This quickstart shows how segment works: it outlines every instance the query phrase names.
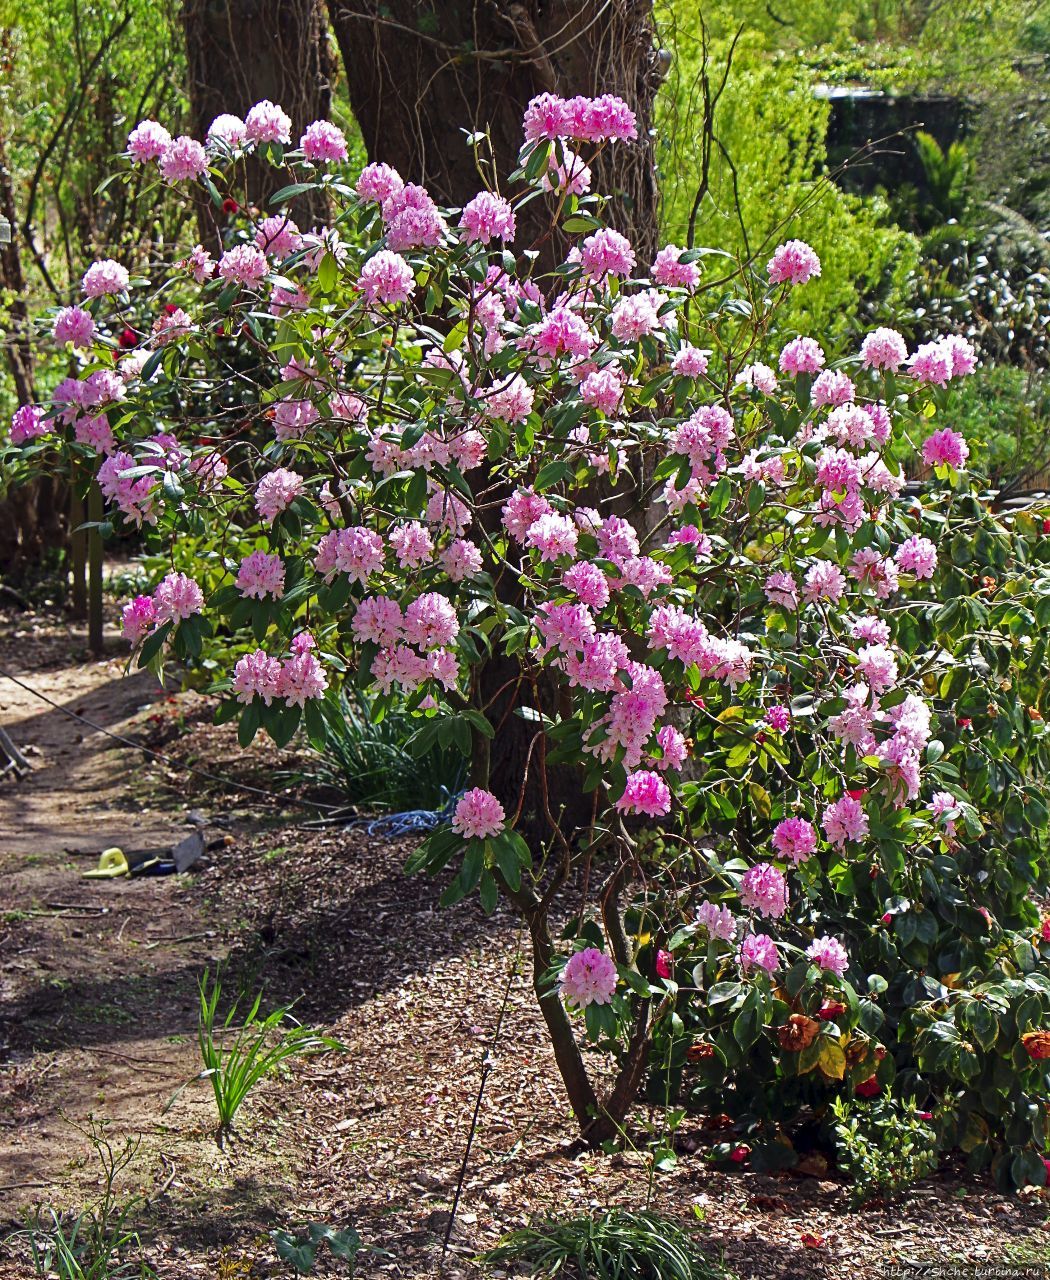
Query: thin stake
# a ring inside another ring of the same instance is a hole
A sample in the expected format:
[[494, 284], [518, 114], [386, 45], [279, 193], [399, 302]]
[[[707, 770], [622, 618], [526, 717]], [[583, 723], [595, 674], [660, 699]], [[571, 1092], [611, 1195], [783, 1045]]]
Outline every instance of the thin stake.
[[438, 1272], [439, 1277], [443, 1275], [447, 1254], [464, 1184], [473, 1142], [477, 1129], [480, 1110], [487, 1080], [494, 1067], [494, 1054], [499, 1041], [512, 987], [521, 957], [521, 945], [522, 929], [519, 925], [514, 955], [491, 1044], [483, 1055], [480, 1080], [465, 1148], [459, 1172], [455, 1193], [446, 1228]]

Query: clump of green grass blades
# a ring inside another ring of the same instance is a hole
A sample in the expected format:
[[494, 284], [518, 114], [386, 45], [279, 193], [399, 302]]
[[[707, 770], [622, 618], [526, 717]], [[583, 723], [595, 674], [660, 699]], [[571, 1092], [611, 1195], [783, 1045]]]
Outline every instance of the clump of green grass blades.
[[583, 1280], [726, 1280], [728, 1274], [721, 1265], [703, 1254], [690, 1236], [679, 1225], [649, 1212], [631, 1212], [612, 1209], [597, 1215], [564, 1216], [540, 1221], [504, 1236], [496, 1247], [481, 1256], [484, 1263], [522, 1266], [536, 1276]]
[[213, 1089], [219, 1121], [215, 1137], [220, 1148], [232, 1130], [234, 1118], [250, 1090], [281, 1063], [294, 1056], [342, 1047], [339, 1042], [316, 1033], [292, 1019], [289, 1006], [281, 1006], [265, 1017], [259, 1017], [261, 994], [256, 996], [246, 1018], [236, 1026], [240, 998], [234, 1001], [218, 1031], [216, 1025], [221, 986], [218, 974], [213, 979], [207, 970], [199, 983], [200, 1005], [198, 1041], [203, 1068], [197, 1079], [209, 1079]]
[[118, 1178], [135, 1160], [140, 1144], [139, 1138], [125, 1138], [119, 1146], [108, 1135], [108, 1121], [91, 1118], [81, 1131], [93, 1147], [99, 1160], [102, 1190], [96, 1201], [82, 1210], [60, 1213], [50, 1206], [40, 1206], [35, 1213], [26, 1215], [26, 1226], [7, 1237], [5, 1245], [26, 1244], [34, 1277], [63, 1280], [156, 1280], [156, 1273], [141, 1257], [140, 1241], [131, 1220], [144, 1201], [137, 1195], [121, 1204], [114, 1186]]

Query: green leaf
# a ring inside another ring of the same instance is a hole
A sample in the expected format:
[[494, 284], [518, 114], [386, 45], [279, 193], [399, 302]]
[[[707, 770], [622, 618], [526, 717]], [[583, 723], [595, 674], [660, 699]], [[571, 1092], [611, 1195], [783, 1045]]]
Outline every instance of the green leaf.
[[320, 290], [325, 294], [331, 293], [335, 287], [338, 276], [338, 264], [331, 252], [326, 252], [322, 258], [317, 270], [316, 276]]

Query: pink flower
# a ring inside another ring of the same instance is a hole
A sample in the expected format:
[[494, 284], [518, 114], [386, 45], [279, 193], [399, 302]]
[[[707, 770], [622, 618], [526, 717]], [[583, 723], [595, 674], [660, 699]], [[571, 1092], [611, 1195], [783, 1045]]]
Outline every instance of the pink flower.
[[814, 828], [807, 820], [796, 818], [788, 818], [778, 823], [773, 832], [772, 843], [776, 852], [796, 865], [805, 861], [815, 852], [817, 845], [817, 836]]
[[434, 544], [429, 532], [420, 522], [407, 522], [390, 528], [388, 539], [402, 568], [417, 568], [431, 560], [434, 552]]
[[262, 100], [251, 108], [244, 120], [247, 139], [256, 143], [272, 143], [289, 144], [291, 136], [291, 120], [281, 107], [268, 100]]
[[[945, 791], [938, 791], [931, 798], [931, 809], [934, 820], [939, 820], [946, 814], [956, 812], [960, 807], [960, 802], [952, 793]], [[952, 838], [955, 834], [955, 823], [954, 818], [947, 818], [944, 823], [946, 835]]]
[[636, 257], [629, 240], [618, 232], [610, 228], [603, 228], [587, 236], [580, 248], [580, 262], [584, 272], [597, 281], [609, 276], [631, 276], [636, 264]]
[[527, 141], [551, 140], [569, 134], [570, 116], [567, 103], [562, 97], [548, 93], [542, 93], [531, 100], [526, 109], [523, 120], [523, 132]]
[[177, 265], [187, 270], [197, 283], [202, 284], [213, 276], [216, 268], [215, 263], [210, 254], [203, 246], [198, 244], [191, 250], [189, 255]]
[[353, 526], [332, 531], [319, 540], [313, 565], [318, 573], [330, 580], [336, 573], [346, 573], [351, 581], [366, 585], [370, 575], [383, 569], [384, 549], [382, 538], [372, 530], [361, 526]]
[[260, 599], [270, 596], [275, 599], [279, 599], [283, 593], [285, 580], [285, 566], [279, 555], [270, 555], [260, 550], [251, 553], [241, 561], [237, 576], [236, 585], [242, 597]]
[[277, 468], [260, 479], [255, 489], [255, 504], [260, 516], [266, 524], [271, 524], [281, 512], [288, 508], [303, 491], [304, 479], [298, 473], [282, 468]]
[[555, 307], [532, 329], [528, 342], [539, 356], [550, 359], [566, 354], [582, 361], [590, 357], [597, 341], [582, 318], [566, 307]]
[[258, 284], [265, 277], [267, 270], [267, 262], [263, 253], [253, 245], [239, 244], [221, 254], [217, 268], [218, 275], [225, 280], [246, 285]]
[[259, 695], [268, 707], [277, 693], [281, 670], [281, 665], [278, 659], [269, 656], [261, 649], [257, 649], [253, 652], [242, 656], [235, 665], [231, 686], [237, 697], [237, 701], [245, 705], [249, 704]]
[[346, 139], [342, 131], [330, 121], [319, 120], [311, 123], [302, 135], [299, 144], [307, 160], [315, 164], [336, 163], [345, 163], [348, 158]]
[[960, 335], [953, 334], [942, 340], [942, 344], [951, 356], [951, 374], [953, 378], [967, 376], [973, 372], [977, 364], [977, 356], [974, 348], [970, 342]]
[[898, 549], [894, 557], [895, 564], [899, 572], [911, 572], [919, 579], [928, 579], [933, 577], [937, 563], [937, 549], [931, 540], [913, 534]]
[[405, 634], [410, 643], [422, 650], [450, 645], [459, 633], [459, 622], [454, 608], [447, 598], [437, 593], [424, 593], [415, 599], [406, 609], [404, 626]]
[[405, 184], [399, 173], [386, 163], [373, 163], [366, 166], [360, 173], [356, 187], [359, 198], [365, 201], [377, 202], [382, 204], [404, 191]]
[[776, 943], [766, 934], [752, 933], [745, 936], [741, 944], [739, 954], [741, 967], [745, 973], [756, 966], [770, 973], [774, 972], [779, 968], [780, 958]]
[[309, 400], [283, 399], [274, 404], [274, 415], [275, 435], [278, 440], [302, 439], [319, 418], [319, 411], [314, 403]]
[[676, 353], [671, 363], [672, 371], [677, 374], [694, 378], [703, 376], [708, 370], [708, 352], [686, 343]]
[[485, 190], [473, 197], [463, 208], [460, 225], [466, 233], [465, 238], [467, 242], [479, 242], [486, 245], [494, 237], [505, 243], [512, 241], [516, 230], [516, 217], [508, 200]]
[[171, 142], [171, 136], [167, 129], [152, 119], [146, 119], [137, 124], [127, 138], [127, 152], [134, 163], [140, 164], [159, 160]]
[[678, 729], [671, 725], [664, 725], [657, 731], [657, 743], [662, 753], [661, 757], [654, 761], [656, 768], [662, 772], [668, 769], [679, 769], [688, 757], [690, 753], [690, 747], [685, 737]]
[[696, 262], [682, 262], [680, 257], [687, 251], [673, 244], [669, 244], [659, 251], [651, 267], [650, 273], [654, 283], [667, 287], [676, 287], [692, 291], [699, 285], [701, 274], [700, 268]]
[[608, 1004], [615, 992], [617, 981], [616, 967], [610, 957], [596, 948], [590, 947], [572, 954], [560, 975], [560, 991], [567, 1004], [581, 1010], [593, 1003], [602, 1005]]
[[787, 731], [791, 722], [790, 712], [787, 707], [780, 705], [775, 705], [767, 709], [764, 719], [775, 730], [782, 733]]
[[574, 558], [576, 554], [578, 533], [573, 520], [569, 517], [551, 512], [540, 516], [526, 531], [525, 546], [539, 550], [541, 562], [553, 562], [563, 557]]
[[483, 557], [478, 547], [470, 540], [456, 539], [439, 553], [439, 559], [449, 579], [455, 583], [477, 575], [483, 567]]
[[946, 428], [935, 432], [924, 441], [922, 449], [923, 461], [930, 466], [947, 466], [959, 471], [964, 466], [969, 455], [969, 448], [963, 436], [950, 429]]
[[776, 391], [777, 383], [776, 375], [773, 369], [760, 361], [744, 367], [736, 376], [735, 383], [744, 386], [748, 389], [769, 395]]
[[384, 648], [394, 647], [403, 637], [403, 614], [396, 600], [385, 597], [365, 596], [358, 605], [351, 624], [351, 629], [354, 639], [359, 643], [373, 642]]
[[151, 334], [154, 343], [158, 346], [168, 345], [193, 332], [194, 326], [188, 314], [180, 308], [175, 306], [174, 310], [167, 310], [156, 318], [152, 327]]
[[921, 344], [908, 361], [912, 377], [918, 382], [946, 386], [952, 375], [952, 354], [940, 341]]
[[76, 441], [94, 449], [96, 453], [105, 454], [111, 453], [115, 445], [115, 440], [111, 426], [105, 413], [93, 417], [85, 416], [78, 419], [73, 429]]
[[801, 240], [792, 240], [778, 246], [767, 264], [767, 270], [771, 284], [788, 283], [793, 285], [804, 284], [814, 277], [821, 276], [821, 265], [818, 256], [810, 246]]
[[661, 328], [660, 319], [652, 297], [647, 292], [620, 299], [613, 309], [610, 319], [610, 325], [613, 336], [624, 343], [637, 341]]
[[861, 841], [868, 832], [868, 822], [867, 817], [859, 801], [847, 794], [826, 808], [822, 820], [825, 833], [832, 844], [842, 849], [847, 841]]
[[893, 560], [883, 557], [872, 548], [863, 548], [854, 553], [849, 565], [849, 573], [864, 590], [874, 590], [877, 599], [887, 599], [897, 590], [899, 585], [897, 567]]
[[43, 409], [35, 405], [21, 405], [11, 417], [10, 440], [13, 445], [20, 445], [30, 440], [50, 433], [53, 423], [45, 418]]
[[61, 309], [56, 316], [53, 327], [53, 338], [60, 344], [70, 343], [79, 348], [90, 348], [94, 336], [95, 324], [91, 315], [78, 306], [69, 306]]
[[245, 123], [240, 117], [225, 113], [216, 117], [209, 126], [206, 136], [206, 141], [210, 144], [220, 144], [231, 150], [241, 147], [247, 140], [247, 131]]
[[410, 184], [390, 196], [383, 204], [382, 210], [388, 249], [398, 252], [419, 247], [436, 247], [447, 228], [433, 200], [424, 188], [415, 184]]
[[281, 664], [276, 684], [276, 696], [284, 699], [288, 706], [305, 706], [306, 701], [321, 698], [328, 687], [327, 679], [320, 663], [308, 649], [302, 648]]
[[761, 916], [776, 918], [783, 916], [787, 909], [787, 886], [785, 878], [781, 872], [771, 864], [759, 863], [747, 871], [742, 878], [740, 888], [741, 902], [745, 909], [758, 911]]
[[658, 977], [664, 979], [671, 979], [673, 970], [673, 956], [669, 951], [661, 949], [657, 953], [655, 964], [655, 972]]
[[858, 653], [857, 670], [876, 696], [891, 689], [896, 683], [898, 675], [897, 662], [891, 651], [882, 645], [867, 645]]
[[400, 303], [408, 301], [415, 289], [415, 278], [407, 261], [397, 253], [387, 250], [379, 250], [362, 267], [359, 284], [367, 302]]
[[483, 410], [486, 417], [502, 419], [510, 424], [524, 422], [532, 411], [534, 400], [534, 392], [521, 376], [515, 374], [495, 387], [492, 391], [483, 396]]
[[883, 369], [895, 371], [907, 360], [907, 344], [902, 335], [895, 330], [881, 326], [864, 337], [860, 354], [863, 367], [871, 369]]
[[697, 923], [706, 929], [710, 938], [725, 941], [732, 941], [736, 933], [736, 924], [735, 919], [727, 907], [705, 900], [697, 909], [696, 915]]
[[457, 802], [451, 824], [453, 831], [467, 839], [486, 839], [501, 834], [505, 827], [506, 817], [503, 806], [496, 796], [484, 789], [476, 787], [465, 792]]
[[851, 634], [853, 638], [875, 644], [888, 644], [891, 633], [888, 624], [883, 620], [869, 616], [857, 619], [851, 626]]
[[204, 598], [201, 589], [195, 580], [180, 572], [173, 572], [166, 575], [154, 590], [153, 595], [156, 617], [158, 621], [182, 621], [200, 613], [204, 605]]
[[516, 490], [502, 508], [502, 521], [509, 534], [519, 543], [523, 543], [530, 527], [542, 516], [552, 511], [550, 504], [542, 495], [537, 494], [530, 488]]
[[849, 961], [847, 951], [839, 940], [830, 936], [825, 936], [814, 940], [806, 950], [806, 956], [824, 970], [830, 971], [841, 977], [845, 974]]
[[788, 609], [795, 609], [799, 601], [798, 587], [793, 575], [785, 571], [774, 571], [767, 576], [763, 590], [768, 600], [772, 603], [781, 605]]
[[157, 622], [157, 614], [152, 596], [140, 595], [122, 607], [122, 635], [135, 646], [153, 630]]
[[546, 192], [566, 193], [574, 195], [583, 195], [590, 191], [592, 182], [591, 170], [578, 155], [562, 143], [562, 159], [558, 160], [556, 151], [552, 152], [548, 169], [541, 179], [541, 186]]
[[816, 407], [846, 405], [855, 399], [855, 388], [853, 382], [844, 372], [835, 370], [825, 370], [815, 379], [812, 389], [812, 402]]
[[818, 561], [806, 573], [803, 597], [806, 603], [813, 603], [823, 599], [833, 604], [840, 600], [847, 581], [838, 566], [830, 562]]
[[671, 791], [658, 773], [646, 770], [629, 773], [624, 791], [616, 803], [616, 808], [621, 812], [638, 813], [654, 817], [662, 816], [668, 813], [671, 807]]
[[580, 561], [567, 569], [562, 578], [564, 585], [576, 594], [577, 598], [585, 605], [599, 609], [604, 608], [610, 597], [610, 591], [608, 581], [604, 573], [596, 566], [586, 561]]
[[92, 298], [123, 293], [127, 291], [130, 279], [128, 271], [122, 265], [111, 259], [105, 259], [92, 264], [85, 273], [82, 280], [82, 288], [86, 297]]
[[[840, 445], [855, 448], [862, 448], [875, 436], [877, 428], [874, 419], [864, 408], [851, 403], [844, 403], [834, 408], [827, 421], [828, 432], [834, 436]], [[825, 373], [819, 376], [817, 383], [829, 375]]]
[[786, 344], [780, 353], [779, 366], [781, 371], [790, 375], [796, 375], [804, 373], [817, 373], [824, 367], [825, 357], [822, 347], [813, 339], [808, 337], [798, 337]]
[[614, 415], [621, 403], [623, 395], [623, 384], [619, 371], [610, 367], [589, 373], [580, 384], [581, 397], [585, 403], [597, 409], [607, 416]]
[[262, 252], [270, 255], [279, 260], [286, 258], [300, 249], [302, 245], [302, 237], [296, 223], [286, 215], [275, 215], [263, 219], [257, 227], [254, 238], [255, 245]]
[[172, 184], [179, 181], [194, 180], [207, 170], [208, 165], [207, 154], [204, 147], [193, 138], [184, 135], [175, 139], [165, 150], [159, 161], [160, 171], [166, 182]]
[[571, 137], [589, 142], [599, 142], [636, 139], [638, 135], [635, 115], [621, 98], [609, 93], [595, 98], [574, 97], [565, 104], [567, 134]]

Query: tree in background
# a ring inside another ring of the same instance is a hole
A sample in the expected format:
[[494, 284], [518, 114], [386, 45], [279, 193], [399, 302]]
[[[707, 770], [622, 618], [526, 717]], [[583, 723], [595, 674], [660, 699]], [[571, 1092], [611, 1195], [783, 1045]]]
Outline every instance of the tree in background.
[[[211, 122], [220, 114], [233, 112], [243, 116], [253, 104], [266, 99], [281, 105], [291, 118], [295, 138], [310, 122], [330, 115], [333, 66], [329, 51], [325, 16], [320, 0], [182, 0], [181, 21], [185, 39], [191, 133], [203, 139]], [[244, 160], [247, 198], [262, 208], [282, 181], [278, 173], [251, 155]], [[324, 202], [316, 192], [310, 199], [301, 199], [294, 208], [296, 215], [308, 219], [324, 216]], [[202, 231], [212, 225], [207, 205], [202, 205]]]
[[[521, 114], [526, 103], [537, 93], [589, 94], [614, 93], [628, 102], [638, 118], [640, 144], [615, 155], [603, 155], [596, 164], [595, 187], [611, 194], [610, 222], [631, 237], [643, 258], [651, 258], [657, 239], [657, 189], [650, 126], [662, 69], [655, 45], [652, 0], [525, 0], [503, 5], [470, 0], [328, 0], [329, 15], [347, 73], [347, 92], [370, 158], [392, 164], [409, 180], [426, 185], [437, 200], [457, 206], [472, 198], [484, 181], [494, 184], [514, 167], [521, 141]], [[537, 208], [524, 208], [520, 217], [523, 242], [550, 230], [547, 216]], [[472, 152], [462, 144], [467, 130], [488, 135]], [[544, 241], [545, 255], [553, 265], [563, 247]]]

